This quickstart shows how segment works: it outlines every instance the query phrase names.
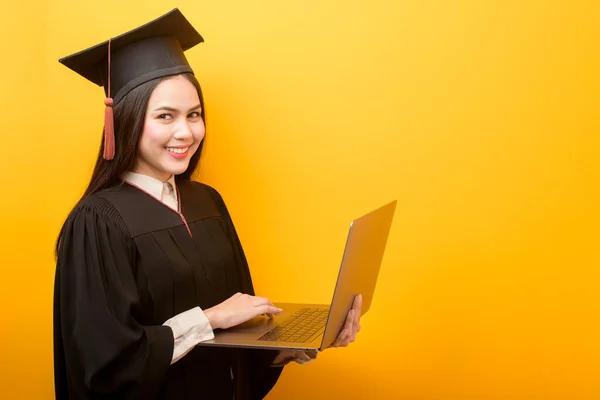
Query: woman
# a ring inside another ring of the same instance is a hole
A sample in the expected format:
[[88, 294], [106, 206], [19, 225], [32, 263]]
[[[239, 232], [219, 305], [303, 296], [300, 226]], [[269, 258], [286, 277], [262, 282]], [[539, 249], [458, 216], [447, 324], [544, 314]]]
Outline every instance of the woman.
[[[233, 224], [222, 198], [215, 189], [190, 179], [199, 161], [205, 131], [203, 94], [183, 53], [203, 40], [177, 9], [159, 18], [114, 39], [60, 60], [64, 64], [86, 78], [104, 87], [107, 95], [103, 144], [88, 188], [65, 222], [58, 239], [54, 313], [55, 364], [55, 391], [58, 399], [134, 398], [138, 399], [262, 399], [275, 384], [285, 364], [291, 361], [305, 363], [317, 355], [302, 352], [228, 349], [195, 346], [213, 337], [213, 330], [231, 327], [263, 314], [272, 315], [282, 312], [267, 299], [255, 296], [247, 263]], [[358, 300], [334, 346], [345, 346], [355, 338], [359, 326], [360, 304]]]

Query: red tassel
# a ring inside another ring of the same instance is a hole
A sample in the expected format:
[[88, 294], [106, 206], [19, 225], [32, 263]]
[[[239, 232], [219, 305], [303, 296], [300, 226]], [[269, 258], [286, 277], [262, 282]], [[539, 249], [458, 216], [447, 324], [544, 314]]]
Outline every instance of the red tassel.
[[107, 65], [108, 69], [107, 77], [108, 77], [107, 97], [105, 100], [105, 110], [104, 133], [104, 151], [103, 158], [106, 160], [113, 160], [115, 153], [114, 121], [113, 110], [114, 101], [111, 97], [111, 43], [112, 39], [109, 39], [108, 44], [108, 61]]
[[105, 99], [106, 108], [105, 109], [104, 134], [104, 152], [103, 156], [105, 160], [113, 160], [115, 153], [115, 144], [114, 129], [113, 104], [113, 99], [109, 97]]

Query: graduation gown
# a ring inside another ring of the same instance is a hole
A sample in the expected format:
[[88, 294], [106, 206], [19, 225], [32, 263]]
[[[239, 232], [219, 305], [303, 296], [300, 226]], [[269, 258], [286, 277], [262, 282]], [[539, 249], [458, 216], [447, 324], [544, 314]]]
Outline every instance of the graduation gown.
[[171, 328], [161, 325], [168, 319], [193, 307], [210, 308], [238, 292], [254, 295], [250, 273], [241, 245], [226, 207], [219, 193], [208, 185], [186, 180], [178, 180], [180, 214], [143, 191], [127, 183], [97, 193], [84, 199], [69, 216], [65, 224], [57, 264], [54, 301], [55, 390], [57, 399], [230, 399], [242, 400], [264, 398], [277, 380], [283, 368], [269, 366], [277, 353], [271, 351], [197, 347], [171, 366], [174, 340]]

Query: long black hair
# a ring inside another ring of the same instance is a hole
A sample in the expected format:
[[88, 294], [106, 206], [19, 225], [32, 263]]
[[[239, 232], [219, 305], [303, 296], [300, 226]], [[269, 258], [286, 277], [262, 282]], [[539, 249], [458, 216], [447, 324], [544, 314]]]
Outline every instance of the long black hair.
[[[117, 186], [122, 183], [121, 175], [127, 171], [132, 169], [137, 158], [139, 142], [142, 133], [149, 100], [154, 89], [163, 81], [172, 77], [167, 76], [149, 81], [131, 90], [114, 108], [115, 155], [113, 160], [108, 161], [103, 158], [104, 146], [104, 141], [102, 140], [93, 172], [89, 183], [84, 193], [73, 209], [75, 209], [90, 196], [99, 191]], [[187, 169], [176, 178], [180, 179], [191, 179], [199, 164], [204, 140], [202, 140], [197, 150], [191, 158]], [[184, 77], [195, 86], [200, 100], [202, 121], [206, 122], [204, 102], [200, 85], [194, 75], [189, 73], [183, 73]], [[57, 239], [55, 251], [58, 257], [66, 224], [65, 220]]]

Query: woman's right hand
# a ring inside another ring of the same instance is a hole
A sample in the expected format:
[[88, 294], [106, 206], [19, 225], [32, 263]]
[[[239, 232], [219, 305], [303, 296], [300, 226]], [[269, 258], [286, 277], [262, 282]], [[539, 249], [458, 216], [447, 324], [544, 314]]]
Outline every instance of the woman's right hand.
[[238, 293], [217, 305], [204, 311], [213, 329], [226, 329], [240, 324], [260, 315], [265, 314], [269, 316], [281, 314], [282, 309], [275, 307], [268, 299], [250, 295]]

